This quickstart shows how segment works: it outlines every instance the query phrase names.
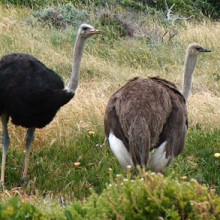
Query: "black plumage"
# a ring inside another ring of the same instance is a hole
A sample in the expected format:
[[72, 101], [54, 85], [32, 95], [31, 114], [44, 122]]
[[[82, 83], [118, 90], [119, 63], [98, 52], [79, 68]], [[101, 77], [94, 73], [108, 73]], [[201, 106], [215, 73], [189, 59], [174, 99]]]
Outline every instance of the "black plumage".
[[27, 128], [27, 132], [25, 137], [26, 143], [26, 153], [23, 172], [21, 180], [24, 182], [27, 172], [31, 145], [34, 139], [35, 129], [43, 127], [50, 123], [60, 108], [62, 106], [69, 102], [74, 95], [78, 85], [79, 78], [80, 66], [86, 39], [91, 36], [100, 32], [90, 25], [86, 24], [81, 24], [78, 30], [77, 36], [74, 49], [72, 73], [68, 85], [65, 87], [60, 77], [52, 70], [47, 67], [40, 61], [36, 58], [30, 55], [21, 53], [14, 53], [4, 56], [0, 61], [0, 115], [2, 123], [2, 142], [3, 148], [0, 186], [4, 187], [4, 177], [6, 160], [6, 156], [10, 142], [7, 125], [10, 117], [13, 124]]
[[74, 93], [69, 93], [64, 89], [64, 85], [60, 77], [52, 70], [48, 68], [39, 60], [31, 55], [19, 53], [13, 53], [5, 56], [1, 59], [0, 64], [0, 114], [6, 111], [11, 118], [13, 124], [22, 126], [27, 128], [32, 127], [41, 128], [50, 123], [61, 106], [65, 105], [74, 95]]

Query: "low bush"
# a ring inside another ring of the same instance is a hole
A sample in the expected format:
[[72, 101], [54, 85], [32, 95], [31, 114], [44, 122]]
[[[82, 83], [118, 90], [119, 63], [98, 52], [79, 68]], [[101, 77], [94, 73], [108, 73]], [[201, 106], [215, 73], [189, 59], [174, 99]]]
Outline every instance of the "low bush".
[[[61, 1], [57, 0], [0, 0], [0, 3], [6, 4], [10, 4], [14, 5], [18, 7], [22, 7], [25, 6], [23, 7], [36, 8], [42, 8], [49, 5], [57, 4], [57, 5], [61, 3]], [[62, 0], [62, 4], [66, 4], [72, 1], [68, 0]]]
[[43, 215], [40, 210], [33, 205], [26, 203], [22, 203], [19, 198], [20, 197], [15, 196], [6, 204], [4, 204], [0, 202], [0, 219], [3, 220], [7, 220], [11, 219], [15, 220], [19, 220], [24, 219], [22, 220], [28, 219], [26, 220], [33, 219], [42, 219]]
[[193, 220], [202, 219], [220, 219], [220, 197], [216, 196], [215, 191], [209, 191], [206, 187], [201, 185], [193, 178], [189, 181], [172, 179], [171, 177], [167, 178], [160, 174], [148, 173], [143, 173], [143, 172], [134, 179], [131, 179], [131, 173], [127, 172], [127, 178], [125, 178], [121, 175], [117, 175], [114, 179], [111, 169], [110, 172], [110, 182], [100, 195], [91, 190], [92, 194], [88, 198], [83, 201], [78, 200], [73, 202], [66, 207], [59, 207], [59, 204], [55, 205], [52, 211], [47, 211], [48, 207], [41, 207], [41, 209], [33, 205], [21, 202], [17, 196], [12, 198], [9, 202], [5, 204], [0, 202], [0, 219], [4, 220], [9, 219], [66, 219], [71, 220], [75, 219], [80, 220], [119, 219], [130, 220], [151, 219], [149, 220], [168, 219], [178, 220], [189, 219]]
[[213, 191], [208, 191], [207, 188], [197, 183], [197, 181], [193, 179], [188, 182], [181, 182], [168, 178], [164, 178], [161, 174], [157, 175], [152, 173], [144, 173], [134, 180], [128, 178], [123, 180], [123, 177], [119, 176], [110, 184], [106, 188], [100, 196], [93, 192], [93, 194], [81, 205], [77, 202], [73, 203], [72, 207], [66, 210], [66, 216], [70, 219], [133, 219], [131, 220], [149, 219], [153, 220], [160, 219], [220, 219], [220, 198], [216, 196]]
[[49, 7], [39, 11], [33, 13], [33, 15], [38, 21], [51, 25], [55, 27], [62, 28], [66, 28], [68, 25], [77, 26], [81, 23], [85, 22], [88, 18], [89, 17], [88, 13], [84, 10], [81, 11], [73, 7], [72, 5], [68, 4], [64, 4], [56, 7]]
[[[55, 0], [0, 0], [0, 3], [7, 4], [12, 4], [18, 6], [23, 6], [33, 8], [42, 8], [49, 5], [55, 5], [71, 3], [75, 5], [75, 6], [80, 5], [84, 5], [98, 7], [102, 8], [103, 7], [110, 6], [115, 7], [119, 5], [124, 8], [129, 8], [136, 11], [153, 12], [161, 10], [165, 12], [167, 9], [165, 5], [164, 1], [146, 0], [122, 0], [118, 1], [100, 0], [89, 0], [91, 1], [85, 0], [61, 0], [63, 1]], [[220, 4], [218, 0], [200, 0], [196, 1], [190, 0], [166, 0], [169, 8], [174, 4], [173, 12], [186, 16], [190, 15], [194, 15], [195, 17], [200, 18], [202, 14], [214, 18], [219, 18], [220, 14]]]

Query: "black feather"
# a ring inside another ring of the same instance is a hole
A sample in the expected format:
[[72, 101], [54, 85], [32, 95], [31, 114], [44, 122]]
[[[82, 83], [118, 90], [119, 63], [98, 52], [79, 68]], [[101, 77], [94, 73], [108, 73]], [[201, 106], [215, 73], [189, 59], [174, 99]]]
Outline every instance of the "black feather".
[[73, 93], [69, 93], [64, 90], [64, 85], [60, 77], [52, 70], [46, 67], [44, 64], [34, 57], [27, 54], [15, 53], [3, 57], [0, 61], [0, 114], [7, 112], [12, 119], [12, 123], [26, 127], [34, 127], [41, 128], [48, 124], [56, 114], [60, 107], [67, 103], [74, 95]]

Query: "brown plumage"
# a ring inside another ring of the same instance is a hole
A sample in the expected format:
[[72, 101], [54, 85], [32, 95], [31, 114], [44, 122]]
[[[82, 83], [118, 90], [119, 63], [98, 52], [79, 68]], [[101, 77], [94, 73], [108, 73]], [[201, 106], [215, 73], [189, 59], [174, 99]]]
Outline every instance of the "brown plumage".
[[[152, 77], [145, 79], [136, 78], [132, 79], [112, 95], [107, 105], [104, 120], [105, 132], [108, 138], [111, 149], [124, 169], [128, 166], [138, 166], [145, 167], [148, 163], [152, 171], [159, 172], [164, 172], [165, 167], [170, 164], [174, 157], [179, 155], [183, 149], [188, 125], [187, 116], [186, 102], [191, 86], [192, 77], [195, 67], [197, 55], [201, 52], [211, 52], [197, 44], [193, 43], [188, 46], [186, 54], [185, 65], [183, 88], [183, 95], [174, 84], [164, 79], [157, 77]], [[150, 156], [150, 151], [156, 148], [155, 152]]]

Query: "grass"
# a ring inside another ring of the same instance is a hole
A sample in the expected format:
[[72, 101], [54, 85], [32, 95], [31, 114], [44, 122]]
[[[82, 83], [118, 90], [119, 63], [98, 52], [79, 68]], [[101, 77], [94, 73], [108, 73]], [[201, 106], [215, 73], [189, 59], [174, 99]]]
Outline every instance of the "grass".
[[219, 158], [214, 158], [214, 154], [219, 151], [220, 147], [220, 135], [219, 131], [215, 131], [210, 134], [203, 131], [199, 129], [195, 129], [188, 132], [187, 144], [183, 154], [176, 159], [170, 171], [174, 173], [180, 180], [182, 176], [186, 176], [188, 180], [192, 178], [197, 179], [201, 184], [205, 184], [209, 189], [213, 188], [217, 189], [217, 192], [220, 193], [220, 178], [218, 170], [219, 170], [220, 162]]
[[[109, 182], [109, 167], [113, 170], [114, 175], [118, 174], [127, 175], [121, 169], [108, 147], [103, 135], [84, 131], [80, 134], [66, 140], [64, 137], [60, 142], [55, 140], [47, 145], [43, 148], [33, 149], [30, 161], [29, 174], [30, 182], [25, 191], [35, 195], [36, 191], [41, 194], [48, 193], [54, 195], [61, 194], [69, 199], [77, 198], [81, 199], [90, 195], [90, 188], [92, 188], [99, 194]], [[220, 145], [219, 130], [210, 134], [198, 129], [189, 131], [185, 150], [179, 157], [175, 159], [174, 164], [166, 171], [166, 176], [174, 175], [174, 178], [180, 178], [185, 175], [189, 179], [194, 178], [208, 187], [215, 187], [220, 194], [220, 178], [219, 174], [220, 162], [219, 158], [214, 158], [214, 153], [218, 152]], [[8, 157], [9, 159], [6, 171], [7, 180], [6, 184], [9, 189], [16, 187], [19, 181], [24, 156], [24, 152], [19, 149], [9, 151]], [[76, 162], [81, 162], [77, 168], [74, 164]]]
[[[9, 129], [11, 136], [10, 150], [8, 154], [6, 172], [6, 191], [1, 193], [1, 198], [6, 201], [17, 194], [24, 200], [38, 205], [48, 212], [54, 212], [53, 205], [58, 213], [58, 199], [62, 196], [67, 202], [86, 199], [91, 193], [91, 187], [99, 194], [104, 190], [109, 182], [109, 168], [113, 169], [113, 175], [121, 174], [126, 176], [107, 145], [103, 129], [103, 117], [106, 104], [111, 94], [129, 79], [135, 76], [145, 77], [150, 76], [161, 76], [181, 86], [185, 49], [188, 44], [195, 41], [212, 50], [212, 53], [200, 56], [194, 77], [192, 92], [188, 102], [189, 129], [185, 151], [174, 162], [171, 168], [167, 169], [165, 176], [181, 180], [182, 176], [187, 176], [187, 180], [194, 178], [209, 188], [216, 188], [217, 193], [220, 194], [220, 177], [219, 173], [220, 159], [214, 157], [214, 153], [220, 152], [220, 84], [219, 79], [220, 53], [219, 42], [220, 38], [219, 23], [186, 23], [184, 28], [179, 26], [179, 34], [171, 41], [149, 43], [148, 39], [121, 37], [114, 33], [111, 37], [110, 32], [115, 30], [110, 26], [102, 26], [93, 13], [90, 18], [90, 23], [107, 33], [88, 40], [82, 64], [80, 84], [74, 99], [60, 110], [53, 122], [41, 130], [37, 130], [30, 160], [29, 175], [30, 180], [26, 188], [17, 188], [23, 164], [24, 154], [24, 139], [25, 129], [16, 127], [10, 124]], [[71, 64], [73, 45], [75, 38], [75, 28], [60, 30], [36, 22], [30, 26], [28, 22], [33, 10], [10, 7], [6, 8], [0, 5], [0, 55], [16, 52], [30, 53], [35, 56], [58, 73], [67, 82], [71, 69]], [[75, 161], [81, 163], [78, 167], [74, 165]], [[160, 32], [165, 31], [162, 26]]]
[[[97, 135], [99, 134], [90, 135], [84, 132], [79, 136], [75, 136], [67, 140], [63, 140], [63, 143], [59, 143], [55, 142], [49, 146], [35, 150], [32, 154], [31, 159], [31, 163], [29, 175], [31, 180], [28, 187], [39, 190], [42, 192], [47, 191], [53, 194], [60, 193], [71, 197], [72, 193], [74, 198], [81, 198], [88, 196], [90, 187], [94, 188], [99, 193], [105, 186], [108, 181], [108, 168], [112, 167], [116, 173], [122, 171], [111, 154], [104, 141], [103, 136]], [[15, 151], [9, 153], [9, 158], [16, 158], [10, 162], [10, 165], [6, 171], [8, 179], [9, 180], [5, 183], [11, 187], [15, 187], [19, 178], [22, 163], [18, 165], [18, 160], [22, 162], [23, 152]], [[80, 162], [80, 166], [76, 167], [73, 163]], [[18, 180], [11, 185], [10, 179]], [[10, 169], [11, 165], [14, 169]]]

